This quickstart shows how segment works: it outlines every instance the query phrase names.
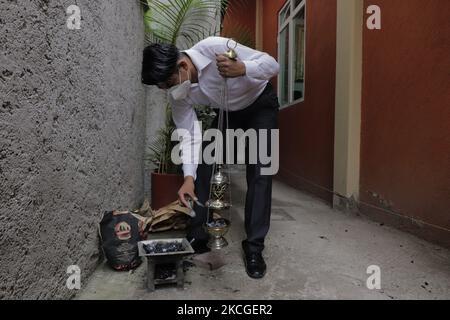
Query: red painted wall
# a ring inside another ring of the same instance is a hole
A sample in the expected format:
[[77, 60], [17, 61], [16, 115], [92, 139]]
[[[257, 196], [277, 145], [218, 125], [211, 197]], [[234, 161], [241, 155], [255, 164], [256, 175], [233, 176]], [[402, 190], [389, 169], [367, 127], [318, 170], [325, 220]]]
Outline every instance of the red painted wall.
[[382, 13], [382, 31], [371, 31], [364, 27], [362, 131], [361, 158], [361, 176], [360, 197], [362, 201], [383, 208], [385, 212], [392, 212], [447, 229], [447, 238], [450, 227], [450, 19], [450, 1], [446, 0], [366, 0], [365, 5], [380, 5]]
[[[264, 51], [274, 57], [278, 58], [277, 38], [278, 34], [278, 13], [281, 8], [284, 4], [286, 0], [263, 0], [263, 47]], [[271, 82], [277, 88], [277, 80], [275, 77]]]
[[253, 48], [256, 40], [255, 32], [256, 24], [256, 0], [231, 0], [229, 4], [228, 10], [223, 23], [222, 35], [227, 37], [238, 38], [239, 41], [239, 35], [237, 34], [241, 29], [243, 27], [250, 32], [250, 37], [253, 44], [252, 46]]
[[[297, 105], [283, 109], [280, 113], [279, 121], [280, 129], [280, 167], [279, 178], [286, 182], [299, 188], [307, 190], [328, 201], [332, 201], [332, 193], [328, 191], [333, 189], [334, 128], [335, 92], [336, 46], [336, 0], [308, 0], [306, 7], [306, 36], [305, 101]], [[263, 36], [264, 50], [277, 58], [278, 12], [286, 1], [277, 0], [264, 0], [264, 23]]]

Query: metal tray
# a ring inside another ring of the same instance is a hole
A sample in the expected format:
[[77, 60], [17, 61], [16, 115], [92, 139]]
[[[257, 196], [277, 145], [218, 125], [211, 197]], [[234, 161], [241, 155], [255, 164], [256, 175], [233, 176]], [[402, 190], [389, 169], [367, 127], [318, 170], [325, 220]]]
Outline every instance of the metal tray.
[[[159, 239], [147, 240], [138, 242], [138, 244], [139, 256], [152, 257], [173, 256], [182, 255], [193, 254], [194, 250], [186, 238], [175, 238], [171, 239]], [[144, 243], [145, 244], [159, 243], [157, 242], [170, 243], [175, 242], [180, 243], [181, 241], [184, 250], [183, 251], [163, 253], [158, 253], [148, 254], [143, 247]]]

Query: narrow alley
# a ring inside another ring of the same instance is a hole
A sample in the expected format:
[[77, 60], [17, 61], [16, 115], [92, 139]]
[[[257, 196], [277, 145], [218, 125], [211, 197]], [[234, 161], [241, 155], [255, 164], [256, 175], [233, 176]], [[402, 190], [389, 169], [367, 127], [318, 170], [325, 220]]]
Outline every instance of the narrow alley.
[[[299, 300], [450, 300], [450, 14], [450, 0], [76, 0], [0, 0], [0, 300], [145, 300], [146, 305], [150, 300], [287, 300], [291, 305]], [[177, 266], [155, 281], [177, 281], [174, 275], [185, 275], [183, 288], [167, 284], [148, 291], [147, 268], [153, 271], [159, 258]], [[230, 144], [237, 142], [234, 163], [248, 163], [248, 173], [239, 165], [231, 166], [231, 183], [216, 156], [233, 153]], [[149, 239], [171, 238], [168, 244], [142, 245], [150, 229]], [[135, 269], [140, 254], [155, 257], [148, 265], [146, 259]], [[210, 269], [204, 260], [214, 258], [219, 267]], [[184, 273], [180, 272], [181, 258], [187, 252]], [[233, 139], [219, 140], [231, 128]], [[206, 255], [200, 252], [224, 246]], [[224, 231], [229, 246], [219, 237]], [[176, 244], [172, 237], [184, 238]]]

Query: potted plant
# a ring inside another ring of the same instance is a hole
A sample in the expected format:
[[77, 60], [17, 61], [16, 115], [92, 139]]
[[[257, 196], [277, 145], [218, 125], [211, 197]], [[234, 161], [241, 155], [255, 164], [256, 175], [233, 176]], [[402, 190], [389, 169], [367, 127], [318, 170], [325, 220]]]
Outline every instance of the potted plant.
[[158, 130], [153, 140], [149, 145], [146, 159], [147, 165], [151, 165], [155, 168], [151, 174], [151, 182], [152, 186], [151, 190], [152, 208], [156, 210], [174, 201], [178, 190], [183, 181], [183, 177], [180, 166], [174, 164], [171, 160], [171, 152], [173, 145], [171, 138], [172, 132], [174, 131], [175, 127], [171, 118], [170, 107], [167, 103], [166, 108], [165, 125]]

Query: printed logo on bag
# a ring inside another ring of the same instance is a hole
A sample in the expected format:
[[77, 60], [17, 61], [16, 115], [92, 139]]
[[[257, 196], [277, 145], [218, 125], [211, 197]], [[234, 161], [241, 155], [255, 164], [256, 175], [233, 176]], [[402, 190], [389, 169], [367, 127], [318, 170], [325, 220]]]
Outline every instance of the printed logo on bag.
[[131, 238], [131, 226], [126, 222], [121, 222], [115, 225], [115, 232], [118, 239], [123, 240], [127, 240]]

